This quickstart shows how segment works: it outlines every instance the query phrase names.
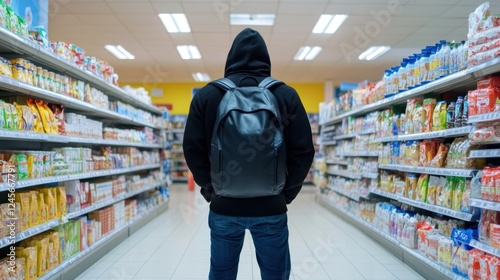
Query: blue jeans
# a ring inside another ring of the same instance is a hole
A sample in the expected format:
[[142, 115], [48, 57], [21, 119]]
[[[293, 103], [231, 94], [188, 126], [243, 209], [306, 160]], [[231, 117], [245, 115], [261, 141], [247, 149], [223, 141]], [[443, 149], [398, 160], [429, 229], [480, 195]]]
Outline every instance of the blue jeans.
[[291, 265], [288, 239], [287, 214], [271, 216], [257, 217], [237, 217], [220, 215], [210, 211], [209, 216], [209, 226], [211, 230], [211, 254], [209, 280], [235, 280], [237, 276], [239, 259], [245, 236], [245, 230], [248, 229], [251, 233], [256, 253], [256, 258], [260, 268], [262, 280], [288, 280], [290, 275]]

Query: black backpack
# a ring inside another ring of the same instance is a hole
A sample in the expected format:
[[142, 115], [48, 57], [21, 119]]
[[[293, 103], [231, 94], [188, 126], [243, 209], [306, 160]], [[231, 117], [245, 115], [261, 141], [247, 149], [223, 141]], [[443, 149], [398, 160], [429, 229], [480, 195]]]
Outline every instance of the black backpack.
[[211, 142], [211, 151], [210, 156], [212, 184], [217, 195], [223, 197], [244, 198], [270, 196], [280, 194], [285, 184], [286, 176], [286, 153], [283, 129], [283, 124], [276, 99], [269, 89], [284, 83], [269, 77], [263, 80], [258, 86], [238, 87], [230, 80], [225, 78], [214, 81], [210, 83], [226, 91], [217, 109], [217, 114]]

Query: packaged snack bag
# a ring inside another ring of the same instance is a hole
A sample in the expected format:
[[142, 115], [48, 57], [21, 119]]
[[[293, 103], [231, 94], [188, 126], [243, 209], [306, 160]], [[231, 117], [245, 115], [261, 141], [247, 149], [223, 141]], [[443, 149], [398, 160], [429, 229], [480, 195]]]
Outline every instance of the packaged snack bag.
[[28, 229], [30, 226], [31, 215], [30, 208], [30, 194], [27, 192], [16, 192], [15, 195], [15, 201], [19, 203], [21, 207], [21, 214], [20, 219], [21, 229], [24, 230]]
[[420, 157], [419, 152], [420, 151], [419, 146], [419, 142], [417, 141], [407, 141], [405, 145], [406, 145], [406, 151], [405, 149], [406, 155], [406, 164], [408, 165], [417, 166], [419, 162]]
[[34, 129], [33, 124], [34, 126], [35, 116], [33, 112], [29, 106], [25, 105], [21, 105], [22, 117], [22, 121], [24, 126], [24, 130], [27, 131], [33, 131]]
[[427, 202], [428, 187], [429, 179], [429, 175], [427, 174], [421, 174], [418, 180], [417, 185], [416, 200], [418, 201]]
[[406, 183], [405, 188], [403, 194], [406, 197], [411, 199], [415, 199], [416, 197], [417, 186], [418, 178], [417, 180], [417, 175], [412, 173], [408, 173], [406, 177]]
[[415, 107], [413, 111], [413, 125], [414, 133], [420, 133], [424, 131], [424, 127], [426, 115], [426, 111], [424, 107], [423, 108], [421, 103], [416, 103]]
[[60, 236], [58, 231], [52, 231], [49, 235], [50, 240], [51, 240], [54, 245], [54, 251], [57, 252], [57, 264], [61, 263], [62, 261], [62, 251], [60, 242], [61, 242]]
[[25, 264], [25, 280], [36, 280], [37, 278], [37, 251], [35, 247], [29, 247], [25, 248], [21, 247], [16, 247], [16, 255], [20, 256], [20, 257], [25, 259], [26, 263]]
[[58, 209], [58, 213], [59, 217], [61, 217], [66, 216], [68, 212], [67, 209], [67, 205], [66, 190], [64, 186], [58, 186], [60, 187], [56, 187], [57, 191], [57, 197]]
[[49, 114], [46, 109], [43, 105], [44, 101], [43, 100], [39, 100], [35, 102], [35, 103], [39, 113], [40, 113], [40, 117], [45, 133], [52, 133], [52, 128], [50, 119]]
[[47, 207], [47, 216], [49, 220], [51, 220], [57, 218], [57, 208], [56, 189], [54, 188], [43, 188], [39, 191], [44, 195], [44, 199], [46, 203]]
[[455, 178], [453, 177], [447, 177], [446, 179], [446, 183], [443, 188], [438, 199], [438, 205], [443, 207], [450, 208], [451, 210], [452, 205], [453, 193], [455, 182]]
[[500, 279], [500, 258], [496, 257], [492, 257], [494, 258], [491, 258], [488, 264], [489, 268], [490, 278], [487, 280], [491, 280]]
[[59, 125], [54, 113], [50, 108], [47, 102], [43, 102], [43, 107], [48, 114], [49, 123], [53, 134], [60, 134], [59, 131]]
[[439, 144], [439, 146], [436, 154], [432, 160], [430, 162], [428, 166], [433, 167], [444, 167], [445, 162], [446, 162], [448, 154], [448, 148], [447, 146], [443, 144]]
[[0, 26], [6, 28], [8, 28], [9, 21], [7, 11], [7, 7], [3, 1], [0, 1]]
[[466, 178], [462, 177], [457, 177], [456, 180], [455, 187], [453, 191], [452, 208], [454, 210], [460, 211], [462, 206], [461, 204], [463, 199], [463, 195], [466, 183]]
[[38, 202], [39, 224], [44, 223], [48, 221], [48, 213], [47, 206], [45, 202], [44, 196], [42, 193], [38, 193]]
[[29, 192], [30, 196], [30, 227], [33, 227], [39, 224], [39, 221], [40, 217], [38, 211], [39, 210], [38, 205], [38, 198], [37, 191], [31, 191]]
[[19, 117], [18, 112], [16, 108], [13, 104], [7, 103], [5, 104], [10, 108], [11, 116], [11, 129], [14, 130], [18, 130], [19, 126]]
[[3, 128], [6, 129], [12, 129], [13, 125], [12, 112], [9, 103], [3, 102], [4, 114], [6, 115], [4, 115], [5, 123]]
[[437, 102], [435, 98], [425, 98], [423, 102], [423, 107], [425, 111], [425, 118], [423, 124], [422, 131], [424, 132], [428, 132], [432, 131], [433, 117], [434, 108], [436, 107]]
[[48, 251], [48, 247], [49, 239], [46, 237], [41, 239], [35, 240], [35, 242], [37, 250], [37, 273], [38, 277], [40, 277], [44, 275], [47, 271], [47, 267], [48, 261], [47, 263]]
[[436, 176], [429, 176], [429, 180], [427, 194], [427, 203], [435, 205], [436, 203], [437, 191], [437, 187], [440, 177]]
[[57, 131], [58, 131], [60, 135], [66, 135], [65, 125], [64, 116], [64, 105], [52, 104], [50, 104], [50, 106], [54, 114], [55, 122], [57, 127]]
[[42, 123], [41, 116], [40, 111], [39, 113], [37, 106], [34, 104], [36, 103], [34, 99], [30, 98], [28, 99], [27, 100], [27, 105], [31, 110], [33, 114], [33, 131], [42, 133], [44, 132], [44, 128]]
[[480, 265], [479, 260], [482, 255], [485, 253], [477, 249], [473, 249], [468, 252], [469, 267], [468, 270], [468, 276], [470, 280], [481, 280], [480, 271]]
[[443, 265], [450, 268], [452, 267], [452, 257], [453, 253], [452, 251], [453, 245], [453, 241], [447, 237], [441, 236], [438, 241], [438, 262]]
[[465, 187], [463, 191], [462, 199], [460, 209], [461, 212], [468, 213], [472, 213], [472, 211], [473, 211], [469, 205], [469, 198], [471, 198], [471, 180], [467, 179], [466, 178]]
[[16, 171], [17, 179], [18, 181], [24, 180], [28, 178], [28, 167], [27, 156], [24, 154], [12, 154], [9, 160], [10, 161], [14, 163], [16, 167]]
[[2, 100], [0, 98], [0, 128], [2, 128], [6, 129], [7, 124], [6, 123], [6, 108], [5, 110], [6, 103]]

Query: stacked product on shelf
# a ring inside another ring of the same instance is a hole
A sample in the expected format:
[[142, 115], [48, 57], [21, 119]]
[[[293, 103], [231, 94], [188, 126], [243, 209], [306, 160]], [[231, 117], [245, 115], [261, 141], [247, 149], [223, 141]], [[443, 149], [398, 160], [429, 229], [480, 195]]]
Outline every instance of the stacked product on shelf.
[[[497, 42], [500, 37], [498, 16], [491, 15], [486, 2], [470, 14], [468, 40], [460, 43], [441, 41], [435, 45], [424, 48], [421, 53], [403, 59], [400, 67], [386, 71], [383, 80], [372, 85], [364, 83], [357, 89], [349, 91], [332, 102], [320, 105], [321, 138], [328, 183], [319, 190], [318, 197], [321, 203], [350, 219], [378, 239], [401, 248], [402, 260], [414, 265], [425, 278], [476, 279], [500, 279], [500, 218], [500, 179], [500, 148], [499, 122], [500, 118], [500, 63]], [[364, 176], [364, 165], [377, 175], [369, 183]], [[367, 218], [366, 210], [375, 204], [373, 218]], [[373, 132], [365, 128], [365, 124], [374, 127]]]
[[76, 46], [62, 42], [50, 42], [44, 29], [39, 27], [28, 30], [24, 22], [0, 0], [0, 44], [13, 53], [4, 53], [0, 61], [0, 87], [3, 91], [0, 95], [0, 192], [5, 194], [0, 202], [2, 212], [0, 224], [0, 250], [2, 257], [15, 254], [15, 262], [4, 258], [0, 260], [0, 279], [33, 279], [74, 278], [75, 272], [86, 268], [93, 253], [103, 249], [102, 245], [116, 238], [127, 236], [141, 223], [147, 222], [166, 209], [168, 178], [162, 170], [160, 151], [164, 144], [163, 134], [165, 118], [162, 111], [152, 105], [148, 93], [143, 89], [119, 88], [117, 75], [109, 64], [94, 57], [85, 56], [85, 52]]
[[171, 115], [170, 118], [169, 141], [171, 145], [171, 155], [169, 167], [171, 172], [172, 180], [180, 182], [186, 182], [188, 179], [188, 169], [186, 161], [184, 156], [182, 144], [184, 133], [185, 124], [187, 119], [187, 115]]
[[[316, 156], [321, 156], [317, 153], [319, 153], [319, 128], [318, 119], [319, 115], [317, 114], [308, 114], [309, 122], [311, 127], [313, 140], [312, 138], [314, 148], [315, 146]], [[315, 174], [314, 162], [311, 167], [309, 172], [304, 181], [304, 183], [309, 184], [314, 184], [315, 178], [314, 180]]]

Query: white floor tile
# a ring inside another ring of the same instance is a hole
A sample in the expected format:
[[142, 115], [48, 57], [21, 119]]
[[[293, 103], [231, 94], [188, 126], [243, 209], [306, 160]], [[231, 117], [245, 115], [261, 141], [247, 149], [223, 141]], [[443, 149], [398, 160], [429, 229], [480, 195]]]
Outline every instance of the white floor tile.
[[[169, 209], [126, 240], [81, 275], [78, 280], [114, 279], [127, 280], [171, 280], [208, 279], [210, 256], [210, 231], [207, 224], [208, 206], [197, 192], [188, 192], [185, 185], [173, 185], [171, 189], [171, 204]], [[303, 190], [289, 208], [289, 216], [290, 245], [292, 264], [291, 280], [329, 280], [334, 279], [347, 280], [412, 280], [423, 279], [421, 276], [354, 227], [314, 202], [314, 188], [305, 186]], [[247, 232], [243, 249], [241, 253], [237, 279], [260, 279], [260, 272], [256, 259], [251, 235]]]

